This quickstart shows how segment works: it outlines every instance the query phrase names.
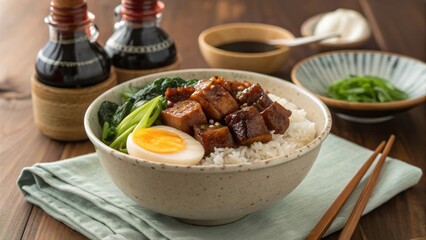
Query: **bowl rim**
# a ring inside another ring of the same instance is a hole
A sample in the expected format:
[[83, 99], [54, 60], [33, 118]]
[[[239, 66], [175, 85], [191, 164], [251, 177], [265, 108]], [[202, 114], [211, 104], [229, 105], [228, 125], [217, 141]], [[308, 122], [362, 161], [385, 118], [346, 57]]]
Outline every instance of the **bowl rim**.
[[353, 53], [357, 54], [362, 53], [369, 53], [374, 54], [395, 56], [417, 62], [421, 64], [426, 65], [425, 63], [420, 60], [411, 57], [396, 53], [382, 51], [376, 50], [337, 50], [335, 51], [331, 51], [314, 55], [303, 59], [294, 65], [291, 72], [291, 79], [294, 84], [314, 94], [328, 105], [328, 106], [341, 109], [360, 110], [366, 111], [389, 110], [395, 110], [402, 109], [414, 106], [418, 104], [426, 101], [426, 94], [420, 97], [407, 99], [403, 100], [379, 103], [352, 102], [330, 98], [323, 95], [310, 90], [301, 83], [297, 78], [296, 73], [301, 66], [306, 63], [314, 59], [329, 55], [337, 55], [345, 53]]
[[211, 51], [217, 54], [224, 55], [230, 57], [246, 58], [250, 59], [252, 58], [269, 57], [278, 55], [283, 54], [291, 50], [290, 48], [283, 46], [279, 47], [275, 50], [265, 52], [257, 53], [248, 53], [234, 52], [220, 49], [212, 45], [205, 41], [206, 36], [210, 34], [224, 30], [227, 30], [235, 28], [246, 29], [260, 29], [272, 31], [277, 31], [289, 36], [288, 40], [289, 39], [294, 39], [295, 37], [289, 30], [279, 27], [279, 26], [260, 23], [245, 23], [240, 22], [236, 23], [232, 23], [217, 25], [206, 29], [201, 32], [198, 37], [198, 42], [200, 47], [202, 46]]
[[[349, 48], [362, 45], [368, 41], [371, 37], [372, 33], [371, 32], [370, 25], [366, 25], [368, 26], [367, 30], [358, 40], [352, 41], [345, 41], [334, 43], [321, 42], [315, 43], [321, 46], [333, 48], [339, 47], [340, 48], [344, 48], [348, 47]], [[326, 14], [333, 12], [334, 11], [329, 11], [331, 12], [324, 12], [310, 17], [303, 22], [301, 26], [300, 31], [301, 35], [305, 37], [314, 35], [313, 34], [313, 30], [315, 29], [309, 27], [310, 24], [312, 24], [314, 28], [321, 18], [323, 16]], [[368, 20], [366, 20], [367, 22], [368, 24]]]
[[[96, 151], [100, 148], [105, 152], [110, 154], [119, 160], [128, 162], [131, 164], [148, 167], [154, 170], [179, 172], [206, 173], [240, 172], [253, 170], [281, 164], [295, 160], [301, 156], [306, 154], [315, 149], [323, 142], [331, 131], [332, 119], [330, 111], [325, 104], [312, 93], [289, 82], [279, 78], [263, 74], [246, 71], [214, 68], [196, 68], [192, 69], [188, 69], [169, 71], [142, 76], [118, 85], [110, 89], [99, 96], [93, 101], [85, 112], [84, 121], [84, 128], [91, 142], [94, 144]], [[221, 72], [233, 73], [245, 75], [249, 74], [257, 78], [268, 78], [274, 81], [280, 81], [296, 89], [310, 99], [318, 106], [325, 117], [325, 124], [314, 140], [302, 147], [286, 155], [253, 162], [239, 164], [209, 165], [184, 165], [164, 163], [149, 161], [126, 154], [109, 147], [96, 137], [89, 124], [90, 113], [94, 111], [94, 107], [104, 97], [113, 93], [115, 88], [126, 86], [130, 85], [149, 77], [155, 79], [164, 76], [164, 74], [175, 74], [191, 72], [206, 72], [204, 71], [212, 72], [216, 71]]]

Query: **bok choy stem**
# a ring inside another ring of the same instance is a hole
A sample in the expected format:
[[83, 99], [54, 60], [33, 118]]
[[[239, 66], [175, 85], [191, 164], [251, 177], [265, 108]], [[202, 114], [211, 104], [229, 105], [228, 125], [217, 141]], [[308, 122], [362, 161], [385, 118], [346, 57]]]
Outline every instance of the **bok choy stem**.
[[122, 152], [127, 153], [126, 143], [129, 135], [134, 131], [141, 128], [147, 128], [151, 126], [155, 121], [158, 117], [162, 109], [162, 96], [158, 96], [147, 102], [132, 112], [122, 120], [119, 124], [116, 129], [116, 137], [109, 146]]

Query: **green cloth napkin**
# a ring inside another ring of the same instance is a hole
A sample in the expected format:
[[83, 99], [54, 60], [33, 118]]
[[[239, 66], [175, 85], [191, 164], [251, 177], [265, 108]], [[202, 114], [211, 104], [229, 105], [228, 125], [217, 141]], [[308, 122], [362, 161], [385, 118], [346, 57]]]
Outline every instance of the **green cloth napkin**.
[[[238, 221], [230, 224], [211, 227], [195, 226], [179, 222], [173, 218], [162, 215], [143, 208], [125, 196], [112, 182], [103, 169], [95, 153], [57, 162], [36, 164], [23, 170], [18, 180], [18, 185], [28, 201], [40, 207], [50, 215], [91, 239], [255, 239], [304, 239], [348, 182], [370, 155], [371, 151], [330, 134], [323, 144], [319, 157], [305, 180], [289, 195], [277, 203], [263, 210], [253, 213]], [[421, 169], [388, 157], [364, 214], [365, 214], [382, 204], [400, 192], [416, 184], [422, 175]], [[354, 194], [333, 223], [327, 234], [337, 231], [343, 227], [366, 181], [365, 177]]]

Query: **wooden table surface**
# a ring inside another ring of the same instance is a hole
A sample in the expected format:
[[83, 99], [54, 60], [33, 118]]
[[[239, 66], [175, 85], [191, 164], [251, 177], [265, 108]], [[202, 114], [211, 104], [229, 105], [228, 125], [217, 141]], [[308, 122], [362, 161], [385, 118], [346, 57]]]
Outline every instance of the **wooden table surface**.
[[[30, 93], [30, 75], [34, 70], [34, 61], [38, 50], [44, 45], [48, 38], [48, 30], [42, 19], [48, 14], [49, 0], [2, 0], [0, 6], [0, 182], [0, 239], [86, 239], [82, 235], [49, 216], [40, 209], [26, 202], [15, 184], [21, 169], [39, 162], [50, 162], [94, 151], [92, 144], [88, 141], [71, 143], [54, 141], [43, 136], [37, 129], [34, 123]], [[162, 26], [175, 41], [182, 58], [182, 68], [192, 68], [207, 67], [198, 49], [197, 36], [203, 29], [218, 24], [234, 22], [259, 22], [281, 26], [300, 37], [300, 26], [305, 19], [316, 14], [338, 8], [348, 8], [360, 11], [367, 17], [372, 27], [374, 36], [364, 48], [396, 52], [426, 61], [426, 14], [425, 1], [421, 0], [320, 0], [265, 0], [261, 1], [249, 0], [220, 0], [216, 1], [180, 0], [164, 0], [166, 7]], [[396, 116], [393, 120], [384, 123], [367, 125], [348, 122], [333, 115], [333, 124], [332, 133], [371, 149], [392, 133], [396, 133], [397, 141], [389, 155], [426, 170], [426, 130], [425, 126], [426, 106], [424, 104]], [[409, 239], [426, 237], [425, 199], [426, 181], [424, 175], [419, 184], [403, 192], [362, 218], [353, 239]], [[100, 42], [104, 43], [111, 33], [113, 21], [113, 8], [120, 2], [116, 0], [88, 0], [89, 8], [96, 16], [96, 22], [101, 31]], [[288, 80], [292, 66], [299, 60], [317, 53], [308, 47], [300, 47], [295, 49], [289, 62], [275, 75]], [[337, 239], [337, 232], [326, 239]]]

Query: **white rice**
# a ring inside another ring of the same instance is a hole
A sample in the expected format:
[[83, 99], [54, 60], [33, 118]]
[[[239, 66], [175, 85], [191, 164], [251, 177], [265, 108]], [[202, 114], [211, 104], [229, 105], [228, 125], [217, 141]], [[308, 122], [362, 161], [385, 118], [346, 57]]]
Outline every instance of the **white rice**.
[[305, 110], [299, 108], [294, 104], [283, 98], [278, 97], [272, 94], [268, 94], [272, 101], [276, 101], [287, 109], [292, 111], [292, 115], [290, 117], [290, 125], [286, 132], [282, 135], [272, 133], [272, 140], [266, 143], [256, 142], [249, 146], [241, 146], [237, 148], [215, 148], [215, 150], [202, 161], [202, 165], [210, 165], [214, 164], [218, 165], [231, 164], [239, 164], [258, 161], [280, 156], [286, 155], [297, 150], [313, 140], [315, 137], [315, 124], [307, 119]]

